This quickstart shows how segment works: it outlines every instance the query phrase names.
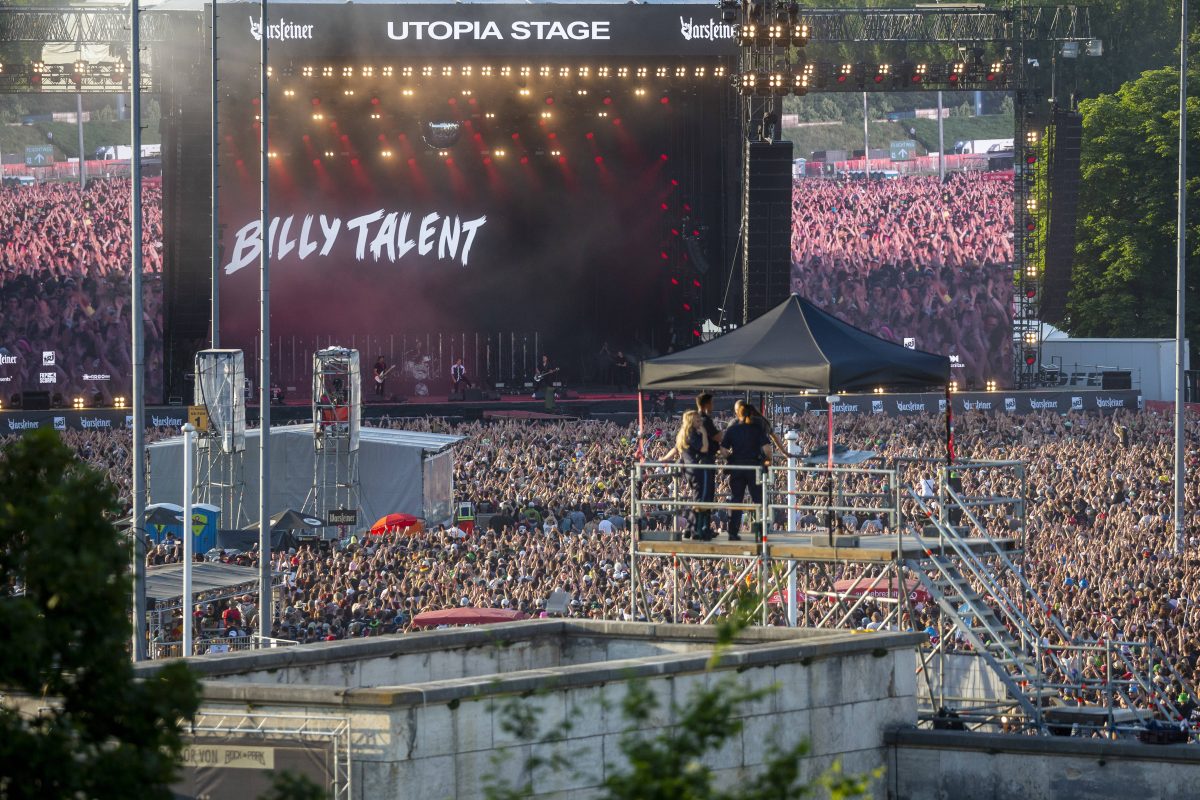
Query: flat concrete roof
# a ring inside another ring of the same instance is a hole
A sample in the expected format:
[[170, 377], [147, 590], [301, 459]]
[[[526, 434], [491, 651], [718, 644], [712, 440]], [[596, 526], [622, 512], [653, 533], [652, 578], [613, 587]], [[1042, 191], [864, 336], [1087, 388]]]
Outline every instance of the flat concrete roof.
[[[718, 631], [712, 626], [571, 620], [533, 620], [506, 624], [393, 635], [374, 638], [189, 658], [186, 663], [203, 679], [204, 699], [209, 702], [375, 707], [409, 706], [539, 690], [552, 686], [564, 689], [632, 679], [706, 671]], [[594, 661], [495, 674], [486, 674], [398, 685], [359, 687], [236, 682], [237, 677], [291, 668], [475, 648], [507, 648], [516, 643], [549, 639], [562, 641], [608, 639], [625, 644], [644, 641], [648, 655], [614, 660]], [[738, 669], [867, 653], [883, 658], [895, 649], [915, 647], [927, 637], [921, 633], [856, 633], [799, 628], [753, 627], [742, 632], [719, 660], [719, 669]], [[681, 653], [654, 651], [655, 643], [695, 645]], [[140, 664], [134, 669], [140, 677], [150, 677], [165, 661]]]

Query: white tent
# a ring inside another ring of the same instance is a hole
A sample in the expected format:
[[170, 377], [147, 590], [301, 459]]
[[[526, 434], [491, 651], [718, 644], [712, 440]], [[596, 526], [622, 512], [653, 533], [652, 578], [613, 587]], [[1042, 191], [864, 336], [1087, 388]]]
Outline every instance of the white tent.
[[[453, 499], [453, 446], [463, 437], [364, 427], [361, 431], [358, 455], [359, 474], [360, 528], [369, 526], [376, 520], [390, 513], [412, 514], [432, 524], [450, 521]], [[302, 509], [313, 485], [315, 458], [311, 423], [271, 428], [271, 490], [268, 507], [272, 515], [290, 508]], [[150, 502], [182, 503], [182, 436], [151, 443], [148, 448]], [[257, 516], [259, 486], [258, 479], [259, 430], [246, 430], [243, 507], [251, 520]]]

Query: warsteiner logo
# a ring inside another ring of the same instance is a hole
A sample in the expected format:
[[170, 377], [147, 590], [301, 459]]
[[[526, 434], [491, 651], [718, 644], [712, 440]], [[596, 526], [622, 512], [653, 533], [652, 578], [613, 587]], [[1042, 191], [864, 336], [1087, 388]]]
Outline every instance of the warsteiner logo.
[[39, 428], [39, 421], [27, 419], [8, 419], [8, 425], [9, 429], [14, 431], [19, 430], [30, 430]]
[[[281, 19], [278, 23], [268, 24], [268, 40], [292, 40], [299, 39], [312, 40], [314, 26], [299, 24]], [[258, 19], [250, 17], [250, 33], [256, 41], [261, 41], [261, 25]]]
[[112, 426], [111, 420], [102, 418], [94, 418], [82, 417], [80, 421], [83, 428], [86, 429], [111, 428]]
[[710, 18], [707, 22], [696, 24], [692, 18], [684, 19], [681, 15], [680, 20], [681, 34], [685, 40], [690, 41], [694, 39], [712, 41], [730, 39], [734, 38], [736, 34], [736, 26], [729, 23], [718, 22]]
[[1124, 398], [1114, 398], [1096, 397], [1096, 403], [1098, 408], [1123, 408], [1126, 404]]

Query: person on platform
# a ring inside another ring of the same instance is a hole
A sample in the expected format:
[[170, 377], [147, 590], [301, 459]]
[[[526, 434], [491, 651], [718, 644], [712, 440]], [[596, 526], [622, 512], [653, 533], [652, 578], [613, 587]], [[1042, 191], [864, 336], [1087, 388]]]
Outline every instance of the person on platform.
[[[696, 407], [707, 438], [710, 443], [708, 450], [700, 455], [698, 463], [715, 466], [717, 453], [723, 436], [712, 419], [713, 398], [710, 393], [704, 392], [696, 396]], [[702, 473], [703, 497], [697, 498], [704, 502], [713, 502], [715, 499], [717, 471], [712, 467], [698, 471]], [[699, 524], [697, 530], [700, 538], [705, 540], [714, 538], [711, 523], [712, 511], [704, 508], [699, 515]]]
[[[717, 444], [709, 439], [701, 414], [698, 410], [688, 410], [683, 416], [675, 438], [674, 446], [663, 458], [664, 462], [676, 460], [689, 465], [703, 464]], [[711, 469], [689, 467], [686, 471], [693, 493], [693, 499], [698, 502], [711, 502], [712, 488], [715, 477]], [[694, 514], [692, 531], [685, 533], [685, 538], [694, 538], [698, 540], [707, 540], [712, 538], [708, 525], [708, 510], [697, 508]]]
[[[770, 465], [771, 440], [763, 426], [755, 422], [753, 407], [743, 403], [738, 412], [738, 419], [722, 433], [721, 448], [729, 450], [728, 463], [739, 468], [728, 470], [731, 504], [741, 504], [748, 490], [752, 502], [760, 505], [762, 501], [762, 490], [757, 471], [739, 467], [761, 467]], [[730, 512], [728, 535], [730, 541], [740, 540], [740, 529], [743, 512], [738, 508]]]
[[377, 359], [373, 367], [374, 391], [375, 396], [383, 398], [385, 395], [386, 377], [388, 368], [384, 358], [381, 354]]
[[457, 393], [468, 387], [473, 387], [473, 383], [466, 377], [466, 369], [461, 356], [456, 358], [451, 367], [450, 371], [452, 386], [452, 391]]

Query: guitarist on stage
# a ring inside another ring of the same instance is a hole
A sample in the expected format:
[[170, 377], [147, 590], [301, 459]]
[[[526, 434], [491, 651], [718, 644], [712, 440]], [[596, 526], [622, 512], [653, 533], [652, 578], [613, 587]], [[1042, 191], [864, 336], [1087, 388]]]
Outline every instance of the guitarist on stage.
[[533, 397], [537, 398], [538, 392], [550, 387], [551, 381], [551, 377], [559, 372], [559, 368], [555, 367], [548, 354], [543, 354], [540, 362], [536, 368], [533, 378], [536, 385]]
[[385, 388], [386, 376], [390, 371], [383, 356], [381, 354], [377, 359], [373, 367], [374, 387], [374, 395], [381, 398], [385, 396]]

